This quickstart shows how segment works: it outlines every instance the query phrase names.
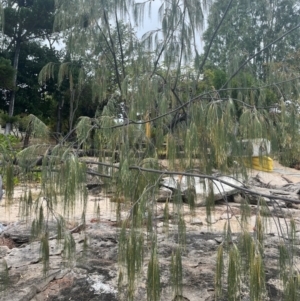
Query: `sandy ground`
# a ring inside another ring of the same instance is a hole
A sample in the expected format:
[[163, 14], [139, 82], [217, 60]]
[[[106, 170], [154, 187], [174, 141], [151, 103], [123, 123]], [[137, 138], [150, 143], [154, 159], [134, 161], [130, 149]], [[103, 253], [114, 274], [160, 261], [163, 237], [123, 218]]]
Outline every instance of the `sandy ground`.
[[[102, 194], [96, 195], [98, 196], [89, 195], [86, 209], [86, 219], [87, 221], [98, 218], [96, 212], [99, 203], [100, 211], [100, 218], [115, 221], [116, 203], [110, 202], [110, 198]], [[12, 202], [8, 203], [8, 202], [4, 196], [0, 204], [0, 223], [7, 224], [21, 220], [21, 214], [19, 205], [21, 196], [25, 195], [26, 188], [21, 186], [17, 186], [14, 191], [14, 196]], [[78, 202], [75, 207], [73, 216], [69, 219], [75, 222], [80, 220], [82, 213], [83, 208], [82, 203]], [[32, 193], [33, 199], [37, 198], [39, 193], [39, 189], [38, 185], [34, 185], [36, 186], [30, 188]], [[57, 207], [57, 212], [61, 214], [63, 210]]]
[[287, 179], [293, 183], [297, 183], [300, 182], [300, 171], [292, 168], [286, 167], [283, 166], [276, 161], [274, 161], [274, 168], [273, 172], [265, 172], [254, 170], [249, 171], [249, 174], [252, 176], [258, 175], [262, 178], [269, 181], [271, 185], [283, 185], [288, 183]]

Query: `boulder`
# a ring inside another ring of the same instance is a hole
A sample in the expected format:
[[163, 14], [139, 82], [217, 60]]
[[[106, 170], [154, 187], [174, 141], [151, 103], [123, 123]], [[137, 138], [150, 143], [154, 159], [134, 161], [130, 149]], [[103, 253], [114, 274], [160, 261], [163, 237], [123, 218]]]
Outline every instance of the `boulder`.
[[156, 201], [159, 202], [163, 202], [170, 201], [172, 197], [173, 192], [172, 191], [172, 190], [166, 187], [160, 187], [160, 188], [156, 196]]
[[194, 198], [194, 202], [196, 206], [203, 206], [206, 204], [206, 200], [211, 192], [215, 201], [223, 199], [228, 196], [237, 194], [239, 190], [239, 187], [243, 187], [243, 183], [231, 177], [227, 176], [221, 176], [213, 180], [206, 179], [204, 180], [197, 177], [189, 177], [185, 176], [181, 177], [178, 176], [168, 177], [163, 178], [161, 185], [172, 190], [174, 194], [179, 191], [185, 200], [187, 199], [187, 195]]

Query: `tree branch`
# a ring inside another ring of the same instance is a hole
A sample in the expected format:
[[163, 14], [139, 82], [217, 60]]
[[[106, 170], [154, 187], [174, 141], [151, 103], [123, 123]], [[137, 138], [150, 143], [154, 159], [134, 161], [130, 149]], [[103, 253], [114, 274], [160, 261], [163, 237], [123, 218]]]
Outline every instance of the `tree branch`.
[[129, 169], [132, 170], [136, 170], [153, 173], [159, 174], [172, 175], [181, 175], [185, 176], [196, 177], [204, 179], [207, 179], [219, 182], [223, 184], [231, 187], [249, 194], [267, 198], [273, 200], [280, 200], [292, 203], [299, 204], [300, 204], [300, 200], [290, 199], [288, 198], [271, 195], [263, 194], [247, 188], [238, 186], [233, 184], [214, 176], [202, 174], [172, 171], [164, 171], [146, 168], [144, 168], [137, 166], [130, 166]]
[[211, 38], [203, 59], [198, 72], [197, 79], [199, 79], [200, 74], [204, 66], [209, 54], [211, 48], [214, 40], [225, 18], [233, 2], [233, 0], [230, 0], [230, 1], [227, 6], [225, 11], [218, 25], [213, 34], [212, 38]]
[[[184, 172], [174, 171], [166, 171], [147, 168], [145, 168], [137, 166], [129, 166], [129, 170], [137, 170], [152, 173], [163, 175], [179, 175], [191, 177], [195, 177], [205, 179], [207, 179], [218, 182], [236, 189], [249, 194], [258, 196], [266, 198], [272, 200], [279, 200], [288, 202], [296, 204], [300, 204], [300, 200], [292, 199], [273, 195], [269, 195], [258, 192], [245, 187], [241, 187], [233, 184], [217, 177], [215, 176], [204, 174]], [[83, 161], [88, 163], [91, 164], [103, 165], [105, 166], [114, 168], [119, 169], [120, 167], [106, 163], [89, 161]], [[95, 173], [95, 175], [100, 175], [97, 173]], [[105, 177], [109, 177], [111, 176], [107, 176]]]

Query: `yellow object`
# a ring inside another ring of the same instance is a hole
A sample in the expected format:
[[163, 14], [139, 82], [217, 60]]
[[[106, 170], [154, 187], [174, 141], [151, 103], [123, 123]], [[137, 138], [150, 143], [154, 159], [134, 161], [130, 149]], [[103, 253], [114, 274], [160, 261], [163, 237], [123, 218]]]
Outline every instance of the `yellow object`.
[[146, 133], [145, 133], [147, 138], [149, 138], [147, 139], [151, 138], [151, 123], [149, 121], [149, 112], [147, 112], [145, 118], [146, 121], [148, 121], [145, 125], [145, 127]]
[[151, 138], [151, 127], [150, 122], [147, 122], [145, 126], [146, 126], [146, 136], [147, 138]]
[[273, 161], [270, 157], [264, 156], [262, 157], [252, 157], [251, 164], [248, 163], [250, 163], [249, 160], [245, 160], [246, 165], [251, 168], [262, 171], [264, 171], [268, 172], [273, 171]]

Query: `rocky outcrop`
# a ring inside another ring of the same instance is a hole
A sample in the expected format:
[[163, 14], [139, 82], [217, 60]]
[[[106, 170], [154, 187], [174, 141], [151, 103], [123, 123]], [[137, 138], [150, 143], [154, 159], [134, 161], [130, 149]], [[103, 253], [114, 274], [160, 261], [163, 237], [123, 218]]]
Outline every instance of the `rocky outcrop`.
[[[55, 224], [49, 224], [50, 236], [49, 248], [50, 252], [48, 273], [44, 274], [44, 269], [40, 251], [41, 247], [39, 241], [30, 241], [30, 223], [12, 223], [2, 228], [0, 240], [0, 262], [7, 264], [9, 283], [6, 290], [0, 293], [0, 301], [42, 301], [93, 300], [114, 301], [121, 300], [118, 290], [118, 232], [117, 222], [110, 217], [111, 213], [105, 213], [104, 201], [99, 201], [102, 206], [100, 219], [88, 219], [85, 229], [76, 226], [70, 230], [76, 244], [76, 255], [72, 262], [65, 260], [63, 250], [63, 241], [58, 242], [55, 238]], [[158, 203], [156, 215], [153, 219], [157, 229], [158, 253], [161, 278], [161, 300], [168, 301], [211, 301], [215, 300], [214, 281], [217, 247], [224, 242], [223, 230], [226, 223], [230, 222], [232, 233], [231, 242], [237, 243], [239, 239], [241, 212], [241, 204], [245, 199], [245, 194], [240, 192], [233, 197], [216, 201], [214, 214], [210, 218], [206, 219], [206, 208], [197, 206], [192, 213], [188, 205], [183, 205], [182, 211], [186, 226], [186, 243], [182, 257], [183, 271], [183, 290], [181, 295], [175, 296], [170, 283], [170, 266], [172, 254], [178, 245], [178, 226], [176, 222], [176, 212], [170, 212], [170, 219], [164, 220], [164, 203]], [[300, 227], [300, 211], [296, 208], [289, 208], [284, 201], [281, 207], [274, 207], [272, 201], [266, 204], [274, 217], [268, 220], [264, 244], [264, 259], [266, 271], [266, 285], [268, 293], [268, 300], [279, 301], [283, 299], [283, 289], [278, 278], [278, 242], [289, 243], [288, 234], [284, 231], [279, 233], [278, 229], [285, 229], [287, 223], [291, 217]], [[263, 193], [285, 192], [297, 195], [299, 191], [299, 184], [286, 183], [282, 185], [275, 185], [269, 186], [261, 180], [261, 184], [257, 184], [253, 189], [262, 189]], [[136, 284], [136, 300], [146, 300], [146, 283], [148, 250], [145, 244], [145, 261], [142, 272]], [[255, 201], [250, 205], [249, 232], [255, 236], [255, 227], [257, 208]], [[294, 242], [294, 254], [300, 254], [300, 237], [297, 232]], [[241, 296], [242, 301], [249, 300], [248, 292], [244, 289]], [[170, 198], [171, 188], [166, 188], [165, 197]], [[84, 236], [88, 237], [88, 248], [84, 246]], [[123, 216], [128, 216], [128, 212], [124, 206]], [[94, 208], [95, 198], [91, 198], [90, 202]], [[299, 263], [295, 261], [295, 269], [300, 269]], [[246, 186], [251, 189], [251, 185]]]
[[[43, 272], [43, 265], [40, 254], [40, 243], [37, 241], [25, 244], [18, 248], [9, 248], [5, 246], [0, 247], [1, 260], [5, 260], [9, 270], [9, 285], [6, 291], [0, 294], [0, 301], [24, 301], [93, 300], [121, 300], [117, 294], [118, 267], [117, 262], [118, 238], [114, 224], [107, 221], [100, 223], [88, 224], [85, 231], [89, 238], [89, 245], [86, 251], [83, 246], [83, 233], [74, 233], [73, 236], [76, 243], [76, 259], [71, 262], [66, 262], [63, 257], [61, 244], [54, 239], [50, 241], [50, 268], [45, 276]], [[170, 281], [170, 274], [169, 270], [172, 254], [178, 244], [177, 226], [170, 223], [168, 237], [162, 232], [158, 236], [158, 255], [160, 260], [162, 295], [162, 300], [171, 301], [177, 300], [202, 301], [214, 301], [214, 275], [216, 260], [216, 250], [224, 239], [221, 232], [212, 232], [207, 223], [193, 217], [187, 224], [186, 246], [183, 255], [183, 292], [181, 296], [174, 297]], [[265, 257], [267, 281], [267, 286], [270, 300], [277, 301], [282, 300], [282, 291], [276, 269], [278, 262], [276, 256], [278, 241], [278, 235], [272, 233], [265, 238]], [[146, 288], [147, 253], [146, 251], [145, 265], [137, 283], [136, 300], [145, 300]], [[224, 213], [215, 220], [220, 220], [232, 217]], [[232, 235], [232, 241], [237, 242], [239, 237], [238, 233]], [[299, 244], [295, 243], [295, 252], [300, 252]], [[248, 300], [246, 291], [240, 300]], [[22, 241], [15, 233], [13, 237], [18, 241]], [[12, 226], [9, 233], [14, 233]]]

